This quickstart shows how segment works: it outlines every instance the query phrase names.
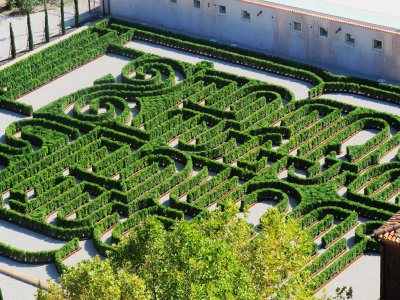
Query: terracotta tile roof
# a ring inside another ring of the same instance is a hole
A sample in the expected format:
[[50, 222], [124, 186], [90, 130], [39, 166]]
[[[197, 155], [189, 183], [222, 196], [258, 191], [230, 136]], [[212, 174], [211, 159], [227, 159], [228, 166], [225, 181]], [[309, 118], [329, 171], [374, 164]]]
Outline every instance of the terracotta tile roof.
[[303, 15], [326, 20], [333, 21], [344, 24], [363, 28], [371, 30], [382, 31], [380, 32], [389, 33], [395, 35], [400, 35], [400, 32], [395, 30], [391, 30], [381, 26], [377, 25], [372, 25], [357, 21], [353, 20], [349, 20], [339, 17], [331, 16], [316, 12], [310, 12], [295, 8], [291, 8], [275, 4], [264, 2], [260, 2], [260, 0], [241, 0], [241, 2], [258, 5], [274, 9]]
[[387, 221], [387, 222], [374, 232], [372, 236], [380, 240], [400, 244], [400, 211], [397, 213]]

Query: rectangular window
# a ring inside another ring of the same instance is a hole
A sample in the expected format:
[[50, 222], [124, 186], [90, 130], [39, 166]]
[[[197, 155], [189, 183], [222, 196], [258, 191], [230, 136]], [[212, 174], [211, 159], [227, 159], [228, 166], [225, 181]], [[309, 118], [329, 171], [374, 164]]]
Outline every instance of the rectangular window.
[[196, 8], [200, 8], [200, 7], [201, 3], [200, 5], [200, 0], [193, 0], [193, 6]]
[[355, 44], [355, 39], [354, 35], [353, 35], [349, 33], [347, 33], [346, 36], [346, 43], [353, 45]]
[[176, 4], [177, 2], [177, 0], [169, 0], [169, 4], [170, 3]]
[[245, 20], [250, 21], [251, 16], [249, 12], [245, 10], [242, 10], [242, 19]]
[[218, 13], [221, 14], [225, 15], [227, 12], [226, 6], [220, 5], [219, 5], [218, 9]]
[[378, 50], [382, 50], [383, 48], [383, 42], [380, 40], [374, 39], [373, 41], [373, 45], [374, 49]]
[[298, 22], [295, 21], [293, 24], [293, 30], [298, 31], [302, 31], [302, 23]]
[[324, 38], [328, 37], [328, 33], [327, 29], [326, 29], [322, 27], [319, 28], [319, 33], [320, 37], [324, 37]]

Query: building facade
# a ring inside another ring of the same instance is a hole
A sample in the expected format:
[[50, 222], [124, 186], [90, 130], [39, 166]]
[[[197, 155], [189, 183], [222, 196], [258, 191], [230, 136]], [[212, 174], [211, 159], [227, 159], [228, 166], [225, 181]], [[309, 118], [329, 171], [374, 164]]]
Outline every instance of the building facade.
[[380, 242], [381, 255], [380, 280], [381, 278], [380, 287], [380, 300], [395, 300], [399, 299], [400, 291], [400, 219], [400, 211], [377, 230], [374, 232], [373, 236]]
[[[371, 23], [375, 16], [368, 12], [369, 19], [362, 18], [362, 12], [358, 15], [355, 9], [355, 15], [361, 17], [354, 19], [345, 18], [340, 16], [340, 5], [335, 6], [335, 16], [328, 10], [323, 13], [282, 4], [285, 0], [264, 1], [259, 0], [104, 0], [106, 13], [110, 13], [113, 17], [126, 19], [187, 34], [194, 35], [230, 44], [300, 60], [331, 66], [383, 79], [400, 81], [400, 23], [385, 22], [385, 14], [377, 14], [375, 19], [383, 20], [375, 24]], [[391, 20], [393, 16], [388, 16], [386, 20]]]

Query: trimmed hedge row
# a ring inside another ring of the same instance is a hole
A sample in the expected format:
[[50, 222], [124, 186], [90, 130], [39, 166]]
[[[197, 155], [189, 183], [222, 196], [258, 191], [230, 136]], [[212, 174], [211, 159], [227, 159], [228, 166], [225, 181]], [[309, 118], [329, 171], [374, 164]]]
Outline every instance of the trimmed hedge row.
[[310, 264], [312, 265], [307, 266], [307, 270], [312, 274], [316, 273], [324, 267], [330, 262], [335, 259], [339, 255], [345, 251], [347, 246], [347, 242], [346, 239], [342, 238], [336, 242], [323, 253], [315, 259], [316, 260]]
[[324, 284], [328, 280], [340, 272], [351, 263], [356, 260], [359, 256], [363, 254], [366, 248], [367, 241], [368, 240], [364, 239], [355, 245], [348, 251], [337, 259], [320, 273], [316, 276], [315, 281], [312, 287], [314, 289], [316, 289]]

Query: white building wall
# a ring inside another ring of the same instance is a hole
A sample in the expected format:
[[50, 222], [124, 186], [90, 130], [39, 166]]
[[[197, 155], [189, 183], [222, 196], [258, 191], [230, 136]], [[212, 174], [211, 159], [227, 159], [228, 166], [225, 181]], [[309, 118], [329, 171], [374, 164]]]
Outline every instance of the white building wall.
[[[150, 26], [161, 27], [184, 33], [236, 44], [242, 47], [246, 47], [308, 61], [330, 65], [348, 70], [382, 78], [400, 81], [400, 37], [386, 32], [348, 25], [344, 23], [309, 16], [302, 14], [269, 8], [256, 4], [245, 3], [239, 0], [201, 0], [201, 8], [195, 8], [192, 0], [177, 0], [177, 3], [172, 3], [168, 0], [103, 0], [109, 1], [111, 16], [146, 23]], [[383, 50], [373, 50], [373, 39], [383, 40]], [[355, 35], [355, 45], [349, 45], [346, 41], [346, 32]], [[323, 38], [319, 36], [319, 27], [328, 28], [328, 38]], [[293, 21], [302, 22], [302, 31], [298, 32], [293, 30]], [[227, 15], [218, 14], [218, 5], [225, 5], [227, 9]], [[242, 10], [247, 10], [251, 15], [251, 21], [242, 19]]]

